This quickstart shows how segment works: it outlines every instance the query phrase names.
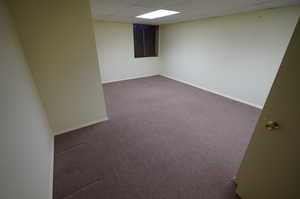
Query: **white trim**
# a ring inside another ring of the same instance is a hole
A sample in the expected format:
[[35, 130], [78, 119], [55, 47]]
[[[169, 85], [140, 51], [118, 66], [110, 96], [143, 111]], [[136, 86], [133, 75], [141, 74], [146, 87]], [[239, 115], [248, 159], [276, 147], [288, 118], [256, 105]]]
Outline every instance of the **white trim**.
[[145, 75], [137, 76], [126, 78], [119, 79], [115, 80], [102, 81], [102, 84], [104, 84], [116, 82], [128, 80], [138, 79], [143, 78], [157, 76], [161, 74], [152, 74], [150, 75]]
[[93, 122], [88, 122], [84, 124], [80, 125], [70, 128], [64, 129], [54, 133], [54, 135], [58, 135], [72, 131], [85, 127], [101, 122], [109, 120], [108, 119], [108, 117], [105, 117], [99, 120], [91, 121]]
[[54, 165], [54, 137], [51, 132], [51, 131], [48, 132], [52, 134], [49, 136], [53, 136], [51, 138], [51, 150], [50, 165], [50, 175], [49, 182], [50, 180], [49, 187], [49, 199], [52, 199], [53, 197], [53, 181]]
[[203, 87], [201, 87], [192, 83], [182, 80], [177, 79], [167, 75], [163, 74], [160, 75], [170, 79], [192, 86], [206, 91], [209, 92], [222, 96], [241, 103], [246, 104], [253, 107], [260, 109], [263, 109], [263, 106], [258, 105], [239, 99], [223, 94], [216, 91], [211, 90]]

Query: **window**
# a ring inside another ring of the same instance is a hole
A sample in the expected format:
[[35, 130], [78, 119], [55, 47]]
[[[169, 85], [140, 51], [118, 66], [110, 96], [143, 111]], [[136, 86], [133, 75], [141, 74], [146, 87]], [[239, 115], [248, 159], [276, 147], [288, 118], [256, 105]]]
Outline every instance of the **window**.
[[151, 57], [158, 56], [158, 33], [159, 27], [154, 25], [147, 25], [135, 24], [133, 25], [134, 43], [134, 50], [135, 58], [146, 57]]

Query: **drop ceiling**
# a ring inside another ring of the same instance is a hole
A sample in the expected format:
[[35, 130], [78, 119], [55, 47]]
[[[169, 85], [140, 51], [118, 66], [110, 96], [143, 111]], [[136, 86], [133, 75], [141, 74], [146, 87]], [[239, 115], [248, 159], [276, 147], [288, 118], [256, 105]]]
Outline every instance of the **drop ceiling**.
[[[238, 13], [281, 7], [292, 5], [300, 4], [300, 0], [91, 0], [92, 15], [95, 19], [108, 21], [128, 23], [162, 24], [174, 23], [206, 18], [229, 15]], [[149, 20], [136, 18], [136, 16], [159, 9], [164, 9], [177, 11], [181, 12], [178, 14], [157, 19]]]

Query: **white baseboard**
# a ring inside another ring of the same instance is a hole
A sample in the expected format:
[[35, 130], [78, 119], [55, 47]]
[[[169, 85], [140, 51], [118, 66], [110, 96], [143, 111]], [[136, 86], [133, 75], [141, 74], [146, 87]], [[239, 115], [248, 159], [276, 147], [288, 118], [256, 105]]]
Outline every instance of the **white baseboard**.
[[108, 119], [108, 117], [104, 117], [104, 118], [90, 122], [88, 122], [84, 124], [76, 126], [75, 126], [71, 128], [64, 129], [60, 131], [54, 133], [54, 135], [58, 135], [72, 131], [85, 127], [101, 122], [109, 120]]
[[102, 84], [117, 82], [121, 81], [130, 80], [149, 77], [160, 75], [161, 74], [152, 74], [150, 75], [145, 75], [137, 76], [126, 78], [122, 78], [114, 80], [102, 81]]
[[249, 102], [247, 102], [243, 100], [238, 99], [224, 94], [214, 91], [213, 90], [202, 87], [199, 86], [186, 81], [177, 79], [167, 75], [163, 74], [160, 75], [170, 79], [186, 84], [192, 86], [206, 91], [212, 93], [222, 96], [241, 103], [246, 104], [253, 107], [260, 109], [264, 108], [263, 107]]

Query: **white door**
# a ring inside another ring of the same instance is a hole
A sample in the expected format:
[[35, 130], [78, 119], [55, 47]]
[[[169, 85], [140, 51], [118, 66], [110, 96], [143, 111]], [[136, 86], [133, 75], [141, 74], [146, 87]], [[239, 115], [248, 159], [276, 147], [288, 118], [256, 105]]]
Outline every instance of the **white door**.
[[291, 40], [270, 93], [257, 125], [253, 136], [249, 145], [237, 176], [237, 193], [244, 199], [300, 199], [300, 24], [299, 20]]

